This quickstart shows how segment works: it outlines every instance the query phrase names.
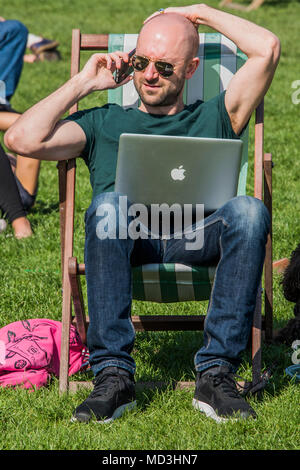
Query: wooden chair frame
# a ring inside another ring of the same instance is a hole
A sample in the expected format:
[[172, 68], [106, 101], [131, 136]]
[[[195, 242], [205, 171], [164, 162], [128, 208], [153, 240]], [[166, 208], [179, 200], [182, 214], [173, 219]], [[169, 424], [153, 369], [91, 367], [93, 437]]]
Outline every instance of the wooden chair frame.
[[[68, 391], [69, 385], [68, 374], [69, 360], [69, 331], [72, 320], [72, 297], [74, 308], [76, 327], [83, 342], [85, 343], [88, 320], [85, 315], [80, 276], [85, 274], [85, 265], [79, 263], [73, 255], [74, 227], [75, 178], [76, 170], [76, 159], [58, 162], [59, 178], [60, 220], [61, 244], [62, 281], [63, 294], [62, 299], [62, 325], [61, 356], [59, 386], [60, 393]], [[265, 296], [264, 317], [261, 313], [262, 296], [260, 291], [258, 295], [252, 330], [252, 366], [253, 382], [258, 381], [261, 373], [261, 335], [263, 328], [265, 332], [265, 339], [269, 341], [272, 337], [273, 300], [272, 295], [272, 227], [271, 229], [266, 248], [266, 256], [264, 268], [265, 289], [264, 290]], [[256, 198], [263, 200], [269, 211], [272, 219], [272, 158], [270, 153], [265, 154], [263, 146], [264, 122], [264, 106], [263, 101], [256, 110], [255, 125], [254, 192]], [[205, 315], [169, 315], [157, 316], [145, 315], [143, 316], [133, 316], [132, 321], [136, 331], [154, 330], [203, 330]], [[80, 65], [80, 50], [95, 51], [108, 50], [108, 35], [94, 34], [81, 34], [80, 29], [74, 29], [72, 36], [71, 77], [78, 73]], [[77, 103], [70, 110], [70, 114], [78, 110]]]

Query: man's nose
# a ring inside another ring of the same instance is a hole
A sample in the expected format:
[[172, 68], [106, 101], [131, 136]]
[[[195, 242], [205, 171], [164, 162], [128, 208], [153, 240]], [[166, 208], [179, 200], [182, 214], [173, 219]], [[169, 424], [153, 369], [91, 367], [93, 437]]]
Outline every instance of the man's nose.
[[150, 81], [151, 80], [156, 79], [158, 76], [159, 75], [156, 69], [154, 62], [150, 61], [149, 62], [149, 63], [144, 71], [144, 78]]

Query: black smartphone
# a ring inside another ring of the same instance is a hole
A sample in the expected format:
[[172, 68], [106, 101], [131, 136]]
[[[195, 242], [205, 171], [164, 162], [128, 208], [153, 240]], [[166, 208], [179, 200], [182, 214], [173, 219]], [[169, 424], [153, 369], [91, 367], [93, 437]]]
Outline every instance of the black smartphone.
[[136, 49], [131, 50], [128, 55], [129, 57], [129, 62], [126, 62], [122, 61], [122, 64], [120, 69], [116, 69], [115, 73], [114, 74], [114, 79], [116, 83], [121, 83], [126, 77], [132, 73], [133, 69], [132, 65], [130, 65], [130, 61], [131, 57], [135, 54]]

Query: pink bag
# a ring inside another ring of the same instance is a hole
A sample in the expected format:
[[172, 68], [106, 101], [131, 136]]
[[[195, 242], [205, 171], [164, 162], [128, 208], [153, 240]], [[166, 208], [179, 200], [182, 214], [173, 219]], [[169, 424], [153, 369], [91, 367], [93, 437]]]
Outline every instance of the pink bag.
[[[10, 324], [0, 329], [0, 386], [12, 386], [19, 385], [23, 388], [30, 388], [34, 387], [39, 388], [46, 385], [51, 375], [59, 376], [61, 336], [61, 330], [62, 326], [61, 322], [47, 319], [29, 319], [31, 320], [18, 321]], [[69, 375], [74, 374], [88, 367], [88, 353], [86, 348], [81, 341], [78, 333], [74, 326], [71, 326], [70, 331]]]

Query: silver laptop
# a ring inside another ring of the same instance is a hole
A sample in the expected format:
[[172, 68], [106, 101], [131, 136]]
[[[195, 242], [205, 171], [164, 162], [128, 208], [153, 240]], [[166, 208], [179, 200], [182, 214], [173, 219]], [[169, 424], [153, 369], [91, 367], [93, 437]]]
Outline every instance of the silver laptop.
[[166, 203], [170, 206], [175, 203], [180, 204], [204, 204], [205, 213], [213, 212], [237, 194], [243, 142], [241, 140], [189, 137], [134, 134], [122, 134], [120, 138], [116, 174], [115, 191], [125, 194], [131, 203], [142, 203], [147, 206]]

